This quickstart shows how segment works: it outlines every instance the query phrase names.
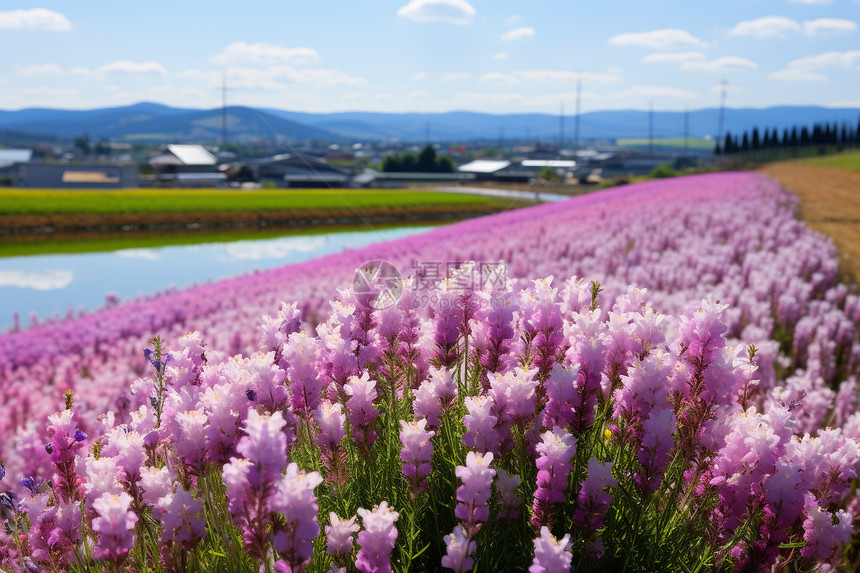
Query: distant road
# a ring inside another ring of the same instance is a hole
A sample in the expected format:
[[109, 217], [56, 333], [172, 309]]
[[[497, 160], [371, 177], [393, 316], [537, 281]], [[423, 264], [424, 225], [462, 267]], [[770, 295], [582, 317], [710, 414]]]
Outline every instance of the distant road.
[[430, 187], [421, 190], [430, 190], [438, 192], [474, 195], [480, 195], [490, 197], [529, 200], [535, 200], [545, 202], [556, 202], [570, 199], [571, 196], [552, 193], [541, 192], [540, 190], [530, 191], [522, 191], [477, 187]]

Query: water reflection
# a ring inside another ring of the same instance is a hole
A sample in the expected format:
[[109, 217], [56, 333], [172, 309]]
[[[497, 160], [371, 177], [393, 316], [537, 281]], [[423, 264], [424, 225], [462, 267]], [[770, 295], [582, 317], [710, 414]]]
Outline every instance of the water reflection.
[[425, 226], [379, 230], [344, 232], [211, 244], [127, 249], [113, 252], [66, 255], [46, 255], [0, 259], [0, 331], [13, 325], [14, 312], [19, 312], [23, 326], [34, 313], [40, 320], [83, 310], [90, 310], [104, 305], [106, 293], [115, 294], [121, 300], [158, 293], [170, 287], [183, 288], [195, 284], [308, 260], [350, 248], [361, 247], [384, 240], [390, 240], [432, 229]]

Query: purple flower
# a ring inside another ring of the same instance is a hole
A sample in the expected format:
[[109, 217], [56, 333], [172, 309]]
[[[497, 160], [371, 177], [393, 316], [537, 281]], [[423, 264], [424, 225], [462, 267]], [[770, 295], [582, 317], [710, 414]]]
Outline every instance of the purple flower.
[[352, 553], [354, 542], [354, 534], [358, 532], [361, 528], [356, 522], [357, 517], [354, 516], [347, 520], [339, 518], [334, 512], [329, 513], [330, 525], [325, 525], [325, 533], [327, 541], [327, 553], [333, 557], [336, 563], [339, 563], [345, 566], [344, 559]]
[[362, 519], [363, 528], [358, 535], [358, 542], [361, 547], [358, 553], [355, 563], [356, 568], [363, 573], [391, 573], [390, 554], [394, 547], [398, 534], [395, 523], [400, 515], [388, 507], [388, 503], [384, 501], [379, 505], [370, 510], [359, 508], [357, 512]]
[[532, 525], [538, 527], [552, 523], [552, 513], [555, 504], [564, 501], [564, 494], [572, 467], [570, 462], [575, 452], [576, 438], [565, 430], [558, 427], [541, 435], [541, 442], [536, 445], [536, 449], [539, 455], [536, 464], [538, 471], [536, 478], [537, 486], [534, 495]]
[[498, 453], [501, 440], [497, 427], [498, 417], [494, 414], [495, 408], [495, 402], [488, 396], [471, 396], [464, 399], [464, 404], [469, 413], [462, 418], [467, 431], [460, 440], [469, 448], [473, 448], [481, 452], [494, 452]]
[[6, 473], [5, 467], [1, 464], [0, 465], [0, 480], [1, 480], [5, 477]]
[[618, 482], [611, 474], [613, 463], [600, 464], [596, 458], [590, 458], [588, 464], [588, 477], [582, 484], [578, 497], [578, 507], [573, 516], [573, 520], [588, 538], [603, 526], [603, 520], [612, 500], [613, 495], [603, 490], [617, 486]]
[[572, 555], [571, 551], [572, 545], [569, 532], [563, 538], [558, 539], [553, 536], [547, 527], [543, 526], [540, 531], [540, 536], [534, 539], [534, 548], [535, 556], [529, 569], [529, 573], [567, 573], [571, 572]]
[[470, 451], [467, 455], [465, 466], [456, 466], [455, 473], [463, 484], [457, 489], [456, 495], [459, 503], [455, 509], [455, 515], [464, 527], [464, 531], [470, 536], [477, 532], [481, 526], [489, 517], [489, 510], [487, 503], [491, 495], [491, 486], [497, 471], [489, 467], [493, 460], [493, 452], [483, 454]]
[[349, 421], [352, 427], [352, 438], [365, 456], [369, 455], [370, 448], [376, 439], [377, 435], [372, 426], [379, 413], [373, 405], [373, 401], [379, 396], [376, 386], [376, 380], [369, 379], [369, 375], [366, 371], [361, 377], [351, 376], [345, 387], [345, 391], [349, 398], [346, 404], [349, 414]]
[[816, 506], [807, 509], [807, 517], [803, 524], [804, 536], [807, 545], [801, 549], [801, 556], [809, 558], [813, 558], [820, 562], [829, 562], [837, 559], [842, 550], [843, 545], [850, 541], [854, 532], [853, 521], [853, 516], [844, 510], [838, 510], [835, 515]]
[[515, 520], [519, 514], [519, 508], [522, 501], [516, 490], [521, 482], [520, 476], [516, 475], [509, 475], [503, 469], [499, 469], [497, 474], [496, 485], [498, 496], [499, 515], [502, 519], [511, 520]]
[[283, 514], [285, 524], [277, 524], [274, 531], [273, 546], [295, 571], [301, 570], [311, 558], [313, 551], [312, 541], [319, 535], [320, 530], [317, 519], [319, 509], [314, 490], [324, 479], [318, 472], [307, 473], [299, 470], [296, 463], [291, 463], [287, 468], [286, 473], [278, 484], [277, 492], [269, 501], [269, 510]]
[[27, 489], [34, 495], [38, 494], [40, 489], [44, 484], [46, 480], [42, 479], [38, 482], [31, 476], [19, 480], [19, 484]]
[[105, 493], [95, 500], [93, 505], [98, 515], [92, 522], [92, 529], [100, 534], [97, 542], [93, 550], [93, 557], [110, 561], [118, 568], [124, 563], [135, 542], [132, 530], [139, 517], [129, 509], [133, 497], [124, 492], [117, 495]]
[[457, 525], [451, 534], [445, 535], [443, 539], [446, 544], [446, 555], [442, 557], [441, 565], [446, 568], [451, 569], [458, 573], [473, 570], [474, 562], [473, 556], [476, 548], [476, 542], [467, 537], [463, 528], [461, 525]]
[[410, 484], [413, 497], [427, 487], [425, 479], [431, 472], [431, 459], [433, 451], [433, 445], [430, 440], [435, 435], [433, 431], [426, 430], [427, 420], [420, 420], [416, 422], [408, 422], [400, 419], [400, 439], [402, 446], [400, 458], [403, 463], [402, 473], [406, 477]]

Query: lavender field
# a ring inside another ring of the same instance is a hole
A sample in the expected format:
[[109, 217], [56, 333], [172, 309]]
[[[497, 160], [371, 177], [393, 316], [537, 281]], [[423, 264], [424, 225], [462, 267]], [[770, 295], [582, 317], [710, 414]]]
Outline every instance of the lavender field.
[[[752, 173], [724, 173], [633, 185], [466, 222], [308, 262], [106, 308], [76, 319], [53, 322], [0, 336], [0, 491], [0, 570], [268, 571], [517, 570], [543, 571], [826, 570], [856, 562], [854, 518], [860, 510], [855, 490], [860, 460], [860, 414], [856, 413], [860, 347], [860, 299], [854, 287], [839, 283], [836, 247], [795, 218], [797, 199], [768, 178]], [[378, 269], [383, 260], [405, 277], [368, 293], [356, 278]]]

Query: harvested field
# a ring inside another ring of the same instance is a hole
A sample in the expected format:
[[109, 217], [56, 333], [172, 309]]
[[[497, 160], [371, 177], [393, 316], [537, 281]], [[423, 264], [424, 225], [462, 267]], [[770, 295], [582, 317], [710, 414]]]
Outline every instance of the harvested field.
[[856, 283], [860, 280], [860, 171], [818, 166], [791, 162], [782, 162], [767, 165], [761, 168], [762, 172], [776, 179], [800, 197], [800, 217], [812, 228], [833, 238], [839, 250], [840, 256], [840, 269], [846, 280]]

